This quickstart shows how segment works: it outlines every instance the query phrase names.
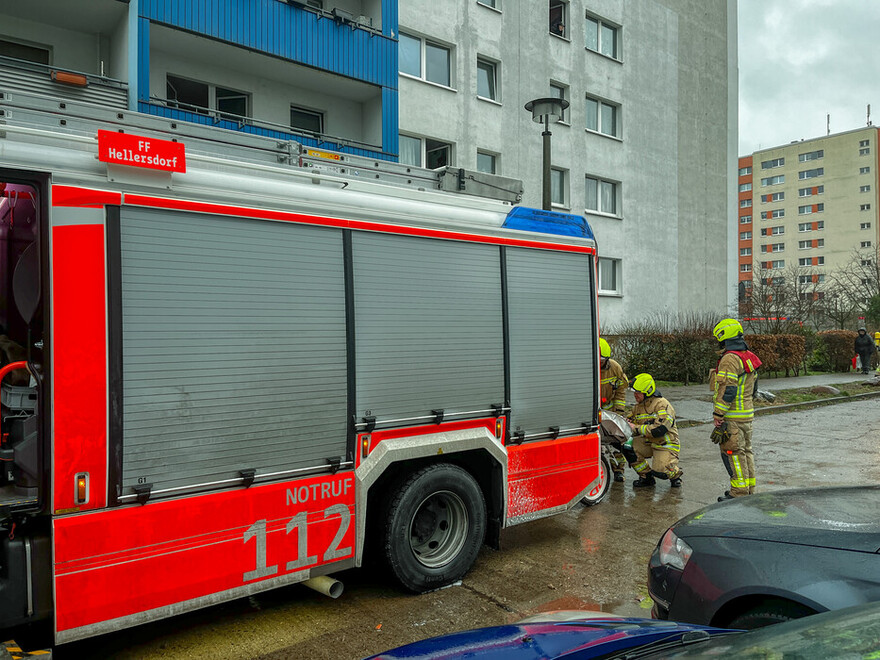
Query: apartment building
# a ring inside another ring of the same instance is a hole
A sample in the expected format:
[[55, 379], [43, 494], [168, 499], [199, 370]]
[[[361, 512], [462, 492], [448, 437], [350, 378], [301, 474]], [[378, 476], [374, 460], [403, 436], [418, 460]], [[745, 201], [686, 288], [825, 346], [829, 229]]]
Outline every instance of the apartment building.
[[723, 0], [547, 0], [523, 2], [512, 0], [408, 0], [399, 5], [400, 159], [404, 162], [432, 167], [446, 163], [523, 179], [526, 205], [542, 205], [542, 129], [522, 106], [531, 99], [555, 95], [571, 103], [561, 122], [552, 125], [551, 189], [554, 209], [587, 216], [596, 233], [600, 254], [600, 317], [604, 326], [693, 310], [725, 311], [735, 302], [737, 290], [736, 140], [737, 134], [736, 3]]
[[753, 160], [751, 156], [739, 157], [737, 204], [738, 202], [738, 236], [736, 241], [738, 253], [738, 300], [742, 301], [748, 294], [752, 286], [752, 278], [754, 258], [753, 249], [754, 244], [753, 237]]
[[397, 159], [397, 2], [378, 0], [173, 0], [81, 0], [32, 0], [0, 4], [0, 85], [7, 90], [25, 89], [76, 100], [87, 85], [90, 99], [98, 98], [109, 106], [307, 144], [387, 160]]
[[878, 129], [872, 125], [857, 129], [762, 150], [740, 159], [739, 183], [740, 225], [740, 278], [749, 288], [755, 273], [762, 273], [769, 279], [795, 275], [821, 286], [835, 270], [850, 266], [854, 259], [876, 259], [880, 235], [878, 221]]

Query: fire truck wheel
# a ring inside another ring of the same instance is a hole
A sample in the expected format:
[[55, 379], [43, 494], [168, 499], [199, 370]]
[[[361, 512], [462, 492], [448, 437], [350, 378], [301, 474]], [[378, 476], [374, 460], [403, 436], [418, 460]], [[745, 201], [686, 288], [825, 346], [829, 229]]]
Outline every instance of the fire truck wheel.
[[612, 474], [611, 463], [604, 450], [601, 455], [600, 468], [599, 483], [581, 499], [581, 503], [587, 506], [593, 506], [603, 501], [610, 490], [612, 482]]
[[406, 478], [391, 492], [386, 509], [384, 547], [385, 558], [395, 576], [405, 588], [418, 593], [442, 587], [459, 579], [470, 569], [483, 543], [486, 527], [486, 508], [482, 491], [473, 477], [462, 468], [448, 464], [437, 464], [423, 468]]

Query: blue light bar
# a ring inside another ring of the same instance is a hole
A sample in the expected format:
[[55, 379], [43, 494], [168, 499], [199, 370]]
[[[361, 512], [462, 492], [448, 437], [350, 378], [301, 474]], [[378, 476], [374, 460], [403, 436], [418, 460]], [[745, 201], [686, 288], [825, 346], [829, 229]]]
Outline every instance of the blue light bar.
[[595, 240], [593, 232], [588, 222], [583, 216], [536, 209], [525, 207], [515, 207], [508, 214], [502, 227], [506, 228], [548, 234], [571, 236]]

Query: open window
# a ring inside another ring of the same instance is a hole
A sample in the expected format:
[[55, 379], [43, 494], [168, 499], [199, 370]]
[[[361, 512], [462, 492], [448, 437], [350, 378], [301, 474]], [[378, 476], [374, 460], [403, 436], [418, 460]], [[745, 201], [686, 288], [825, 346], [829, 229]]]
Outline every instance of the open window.
[[568, 3], [562, 0], [549, 0], [549, 30], [551, 34], [567, 39], [569, 35], [567, 18]]
[[0, 382], [0, 486], [0, 520], [9, 515], [38, 509], [42, 471], [42, 451], [38, 422], [38, 386], [26, 364], [43, 364], [40, 246], [40, 208], [38, 187], [0, 177]]

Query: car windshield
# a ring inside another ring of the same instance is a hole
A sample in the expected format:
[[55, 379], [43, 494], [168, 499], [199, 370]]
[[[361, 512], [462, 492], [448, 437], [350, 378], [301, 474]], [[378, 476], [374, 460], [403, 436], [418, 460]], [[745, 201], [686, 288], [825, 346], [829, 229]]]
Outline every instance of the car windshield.
[[861, 659], [880, 658], [880, 602], [812, 616], [737, 635], [725, 636], [674, 651], [667, 650], [655, 655], [643, 656], [654, 658], [730, 657], [738, 660], [780, 658], [856, 658]]

